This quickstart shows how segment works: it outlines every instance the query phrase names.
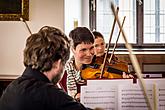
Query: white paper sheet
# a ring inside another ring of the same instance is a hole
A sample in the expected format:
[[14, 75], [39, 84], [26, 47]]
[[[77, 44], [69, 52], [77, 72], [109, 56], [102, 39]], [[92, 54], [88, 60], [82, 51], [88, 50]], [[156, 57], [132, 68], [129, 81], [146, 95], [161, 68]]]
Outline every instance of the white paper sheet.
[[[144, 95], [143, 91], [140, 87], [139, 85], [135, 84], [131, 84], [127, 85], [119, 85], [118, 88], [118, 108], [119, 106], [118, 110], [148, 110], [149, 108], [147, 102], [146, 104], [146, 99]], [[148, 97], [149, 95], [149, 99], [150, 99], [152, 104], [150, 105], [153, 105], [153, 100], [154, 96], [153, 93], [154, 93], [153, 89], [153, 85], [149, 84], [146, 86]]]
[[156, 91], [156, 110], [165, 110], [165, 86], [162, 84], [158, 85], [157, 83], [155, 87]]
[[113, 86], [102, 85], [98, 85], [94, 86], [95, 85], [91, 86], [82, 86], [81, 89], [81, 103], [85, 105], [86, 107], [93, 108], [93, 109], [99, 107], [99, 108], [103, 108], [105, 110], [116, 110], [117, 108], [117, 95], [116, 86], [111, 87]]

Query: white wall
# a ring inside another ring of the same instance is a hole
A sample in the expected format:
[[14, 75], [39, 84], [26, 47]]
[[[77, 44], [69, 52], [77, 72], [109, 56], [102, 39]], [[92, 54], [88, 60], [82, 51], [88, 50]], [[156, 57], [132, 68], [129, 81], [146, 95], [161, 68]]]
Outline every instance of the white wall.
[[89, 0], [65, 0], [65, 10], [64, 8], [65, 12], [65, 21], [64, 19], [65, 23], [64, 22], [65, 26], [65, 32], [68, 36], [69, 34], [69, 33], [74, 27], [74, 20], [78, 20], [78, 26], [85, 26], [89, 28]]
[[[26, 39], [29, 35], [29, 33], [24, 23], [20, 21], [0, 21], [0, 75], [20, 75], [24, 69], [23, 60], [23, 50], [25, 46], [25, 41]], [[29, 16], [30, 20], [27, 22], [30, 28], [33, 33], [38, 31], [42, 26], [47, 25], [54, 26], [62, 30], [64, 30], [64, 0], [29, 0]]]

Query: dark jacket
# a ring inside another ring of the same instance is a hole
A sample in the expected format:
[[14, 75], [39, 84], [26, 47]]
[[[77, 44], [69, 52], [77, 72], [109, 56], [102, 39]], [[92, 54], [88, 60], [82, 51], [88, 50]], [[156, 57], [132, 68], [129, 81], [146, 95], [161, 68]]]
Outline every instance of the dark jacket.
[[74, 100], [73, 98], [68, 95], [61, 89], [60, 89], [52, 84], [44, 74], [40, 73], [40, 72], [29, 67], [27, 67], [24, 72], [22, 76], [15, 80], [11, 83], [9, 85], [3, 94], [0, 100], [0, 110], [86, 110], [86, 108], [81, 104], [75, 101]]

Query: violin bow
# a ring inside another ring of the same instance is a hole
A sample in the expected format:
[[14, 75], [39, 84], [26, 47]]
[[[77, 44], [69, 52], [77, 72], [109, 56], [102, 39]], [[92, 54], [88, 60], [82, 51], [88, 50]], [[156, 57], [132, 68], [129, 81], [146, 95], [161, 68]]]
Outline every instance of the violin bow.
[[20, 21], [24, 22], [31, 36], [32, 33], [28, 25], [25, 20], [21, 17], [20, 16]]
[[151, 102], [149, 99], [148, 95], [147, 94], [146, 86], [143, 77], [142, 79], [142, 74], [138, 61], [136, 57], [133, 53], [131, 45], [129, 44], [124, 31], [122, 28], [122, 27], [117, 14], [115, 11], [115, 7], [113, 3], [111, 3], [111, 8], [114, 15], [116, 19], [119, 26], [119, 27], [122, 31], [123, 38], [125, 42], [125, 45], [129, 52], [129, 56], [130, 58], [136, 73], [138, 78], [140, 82], [140, 86], [142, 89], [144, 93], [144, 96], [147, 98], [145, 98], [149, 108], [149, 110], [153, 110]]
[[[101, 67], [101, 69], [100, 80], [102, 77], [104, 72], [106, 60], [107, 59], [108, 51], [109, 50], [112, 37], [115, 26], [116, 22], [116, 18], [114, 18], [114, 19], [111, 32], [109, 42], [108, 44], [106, 53], [104, 59], [103, 63]], [[117, 7], [116, 13], [118, 13], [119, 9], [119, 7]]]
[[[110, 57], [108, 62], [110, 63], [114, 54], [115, 50], [117, 46], [117, 42], [118, 42], [121, 31], [121, 28], [119, 32], [115, 43]], [[126, 16], [124, 16], [122, 24], [122, 29], [125, 21]]]

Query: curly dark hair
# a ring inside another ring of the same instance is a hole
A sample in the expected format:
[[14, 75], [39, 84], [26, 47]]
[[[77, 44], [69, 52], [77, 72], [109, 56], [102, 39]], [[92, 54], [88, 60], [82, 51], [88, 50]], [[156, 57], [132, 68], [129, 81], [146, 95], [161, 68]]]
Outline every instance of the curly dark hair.
[[78, 27], [74, 29], [69, 33], [69, 37], [71, 41], [71, 44], [73, 47], [75, 49], [77, 45], [83, 43], [88, 44], [92, 43], [93, 45], [94, 41], [94, 36], [90, 30], [88, 28], [84, 27]]
[[54, 62], [59, 60], [60, 58], [62, 62], [64, 65], [69, 58], [70, 52], [70, 48], [69, 41], [66, 35], [60, 30], [56, 28], [47, 26], [45, 26], [41, 28], [38, 33], [33, 34], [30, 36], [28, 38], [26, 42], [26, 46], [24, 50], [24, 64], [27, 68], [27, 66], [31, 66], [33, 69], [37, 69], [41, 72], [48, 71], [51, 69]]
[[95, 37], [95, 39], [98, 38], [102, 38], [104, 41], [104, 39], [103, 35], [99, 32], [98, 31], [94, 31], [92, 32]]

